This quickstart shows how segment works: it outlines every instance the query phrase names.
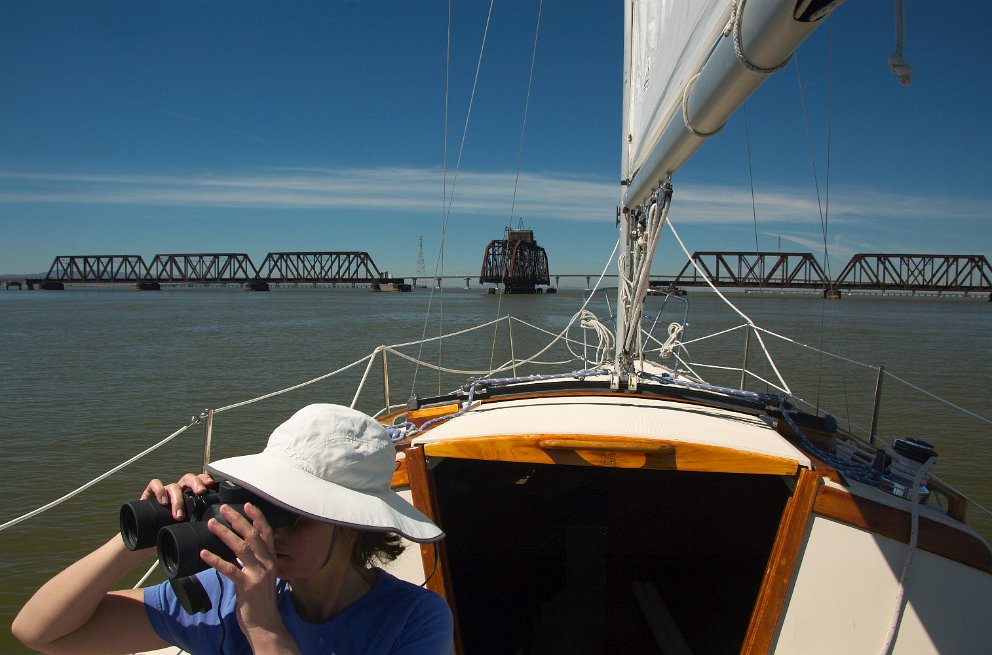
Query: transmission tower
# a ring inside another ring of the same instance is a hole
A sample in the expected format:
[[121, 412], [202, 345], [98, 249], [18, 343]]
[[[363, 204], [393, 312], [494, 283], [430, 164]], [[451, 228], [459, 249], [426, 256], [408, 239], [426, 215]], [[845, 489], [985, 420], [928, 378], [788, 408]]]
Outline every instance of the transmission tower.
[[419, 239], [419, 250], [417, 262], [416, 276], [421, 279], [426, 278], [426, 268], [424, 259], [423, 244], [422, 235]]

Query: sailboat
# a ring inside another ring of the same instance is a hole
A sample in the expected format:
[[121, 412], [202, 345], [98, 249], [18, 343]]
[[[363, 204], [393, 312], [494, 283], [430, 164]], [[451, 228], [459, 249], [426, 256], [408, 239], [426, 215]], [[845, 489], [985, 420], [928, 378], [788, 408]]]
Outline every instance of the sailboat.
[[[738, 388], [709, 383], [681, 358], [686, 318], [665, 325], [648, 303], [682, 302], [650, 287], [653, 256], [677, 198], [677, 170], [841, 3], [828, 0], [628, 0], [625, 4], [625, 34], [622, 199], [618, 225], [618, 284], [611, 327], [588, 311], [595, 288], [572, 320], [597, 342], [574, 341], [565, 330], [557, 338], [579, 348], [579, 366], [541, 375], [519, 375], [520, 356], [449, 391], [394, 403], [396, 358], [426, 365], [399, 345], [382, 347], [334, 373], [365, 364], [365, 374], [351, 402], [355, 406], [379, 358], [383, 380], [377, 417], [393, 433], [397, 456], [392, 486], [445, 531], [444, 541], [410, 549], [393, 567], [394, 574], [437, 591], [450, 603], [456, 620], [455, 651], [462, 654], [573, 653], [980, 653], [992, 642], [992, 546], [964, 521], [968, 499], [933, 473], [937, 457], [930, 443], [912, 438], [883, 443], [872, 427], [866, 434], [841, 427], [835, 418], [798, 403], [772, 363], [771, 392], [746, 389], [747, 361]], [[209, 461], [213, 417], [240, 404], [205, 411], [159, 445], [198, 425], [204, 429], [204, 462]], [[745, 316], [745, 330], [759, 343], [764, 333]]]
[[[937, 457], [928, 441], [900, 438], [889, 444], [841, 428], [832, 416], [801, 409], [783, 382], [774, 393], [746, 391], [709, 384], [688, 370], [666, 366], [655, 355], [673, 347], [670, 341], [655, 350], [643, 329], [653, 253], [674, 203], [677, 171], [765, 80], [788, 62], [793, 50], [841, 4], [827, 0], [659, 2], [625, 3], [623, 164], [618, 296], [613, 337], [602, 349], [610, 354], [584, 368], [557, 375], [477, 378], [448, 394], [411, 399], [406, 407], [382, 414], [382, 420], [400, 431], [395, 485], [448, 533], [443, 543], [425, 546], [412, 574], [449, 600], [456, 617], [458, 653], [978, 653], [992, 644], [992, 547], [964, 522], [965, 497], [930, 474]], [[676, 325], [669, 334], [676, 343], [683, 328]]]

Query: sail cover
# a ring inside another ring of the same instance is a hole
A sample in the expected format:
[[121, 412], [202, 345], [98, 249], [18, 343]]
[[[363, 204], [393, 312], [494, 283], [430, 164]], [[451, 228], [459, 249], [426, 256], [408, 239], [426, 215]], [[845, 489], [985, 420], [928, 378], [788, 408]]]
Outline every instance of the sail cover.
[[623, 179], [628, 180], [640, 169], [660, 138], [665, 127], [681, 106], [685, 87], [701, 67], [729, 22], [733, 4], [731, 0], [630, 0], [625, 17], [624, 140]]

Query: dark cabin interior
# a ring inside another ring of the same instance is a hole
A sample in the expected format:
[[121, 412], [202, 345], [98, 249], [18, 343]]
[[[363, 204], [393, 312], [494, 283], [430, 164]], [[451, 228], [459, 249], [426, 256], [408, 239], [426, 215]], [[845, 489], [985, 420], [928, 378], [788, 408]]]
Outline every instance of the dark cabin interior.
[[739, 653], [783, 509], [791, 491], [779, 476], [685, 472], [496, 462], [448, 458], [432, 469], [441, 526], [446, 532], [447, 572], [454, 590], [453, 603], [465, 655], [571, 653], [623, 653], [656, 655], [663, 652], [633, 591], [634, 583], [652, 583], [693, 654]]

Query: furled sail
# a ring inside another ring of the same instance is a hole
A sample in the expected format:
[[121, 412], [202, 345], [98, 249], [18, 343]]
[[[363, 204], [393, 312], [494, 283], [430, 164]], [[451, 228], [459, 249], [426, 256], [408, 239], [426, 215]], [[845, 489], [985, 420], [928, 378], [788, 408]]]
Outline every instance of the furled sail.
[[623, 204], [629, 208], [640, 202], [680, 166], [710, 136], [718, 132], [728, 118], [767, 77], [786, 63], [794, 50], [842, 0], [629, 0], [625, 8], [624, 100], [622, 178], [627, 186]]

